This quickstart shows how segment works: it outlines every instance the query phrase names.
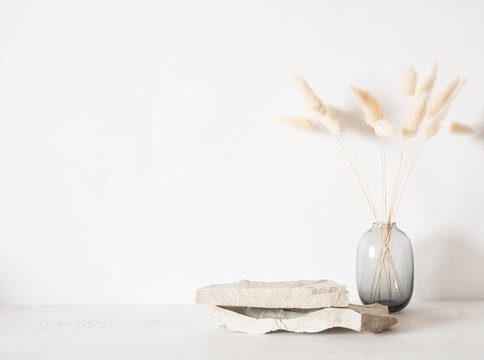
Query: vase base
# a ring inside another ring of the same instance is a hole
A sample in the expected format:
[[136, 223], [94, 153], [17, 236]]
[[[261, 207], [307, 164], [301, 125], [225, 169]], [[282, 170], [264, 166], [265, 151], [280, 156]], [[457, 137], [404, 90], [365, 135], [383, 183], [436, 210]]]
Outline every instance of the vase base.
[[403, 310], [409, 303], [411, 299], [412, 298], [409, 298], [403, 302], [401, 303], [396, 303], [387, 301], [373, 302], [366, 301], [360, 298], [361, 302], [365, 305], [370, 305], [376, 303], [387, 306], [390, 313], [397, 312]]

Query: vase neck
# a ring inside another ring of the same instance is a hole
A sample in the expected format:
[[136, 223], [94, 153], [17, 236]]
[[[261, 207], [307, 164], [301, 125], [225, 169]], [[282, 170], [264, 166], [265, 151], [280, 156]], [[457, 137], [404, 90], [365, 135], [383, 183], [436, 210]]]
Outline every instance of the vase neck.
[[396, 228], [396, 224], [394, 223], [376, 222], [374, 222], [372, 228], [375, 229], [391, 229]]

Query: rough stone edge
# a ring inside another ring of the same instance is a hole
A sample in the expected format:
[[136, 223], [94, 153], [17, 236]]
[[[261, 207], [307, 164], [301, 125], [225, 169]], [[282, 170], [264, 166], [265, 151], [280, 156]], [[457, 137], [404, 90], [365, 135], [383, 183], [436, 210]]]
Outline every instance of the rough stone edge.
[[[216, 305], [209, 305], [208, 310], [209, 316], [222, 328], [227, 330], [253, 334], [264, 334], [280, 330], [292, 332], [311, 333], [315, 333], [336, 327], [347, 328], [355, 331], [364, 332], [378, 333], [398, 323], [398, 318], [388, 315], [388, 310], [386, 306], [375, 304], [366, 306], [370, 312], [365, 312], [365, 306], [355, 305], [350, 305], [346, 308], [326, 308], [322, 309], [290, 319], [258, 319], [235, 312]], [[331, 310], [332, 314], [326, 319], [319, 319], [320, 312], [326, 312]], [[318, 325], [311, 328], [307, 325], [313, 320], [317, 320]], [[306, 322], [304, 330], [299, 330], [302, 322]], [[346, 322], [347, 326], [343, 326], [343, 322]], [[352, 321], [353, 326], [349, 325]]]
[[[199, 304], [211, 305], [228, 306], [254, 307], [273, 308], [292, 308], [307, 309], [333, 307], [345, 307], [349, 305], [349, 293], [347, 289], [341, 292], [315, 293], [306, 295], [303, 302], [292, 299], [285, 296], [279, 296], [279, 301], [273, 305], [274, 301], [270, 301], [271, 298], [267, 298], [259, 303], [255, 304], [247, 300], [245, 296], [232, 289], [225, 290], [221, 289], [217, 290], [219, 294], [227, 291], [223, 299], [212, 296], [211, 292], [214, 291], [208, 286], [197, 290], [195, 298], [195, 302]], [[255, 290], [248, 289], [243, 289], [242, 294], [244, 291], [251, 292]], [[274, 291], [284, 294], [285, 290], [278, 290]]]

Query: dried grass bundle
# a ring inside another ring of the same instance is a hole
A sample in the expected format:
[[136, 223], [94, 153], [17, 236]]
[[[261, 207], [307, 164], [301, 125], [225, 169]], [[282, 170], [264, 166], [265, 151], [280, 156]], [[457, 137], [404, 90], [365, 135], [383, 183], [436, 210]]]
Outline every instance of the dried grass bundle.
[[403, 73], [402, 80], [402, 90], [403, 94], [409, 97], [411, 97], [415, 94], [417, 79], [417, 75], [415, 69], [413, 65], [409, 65], [404, 71]]
[[457, 135], [475, 135], [479, 133], [477, 129], [465, 124], [457, 122], [451, 122], [448, 127], [448, 131], [450, 134]]
[[313, 91], [305, 80], [299, 75], [295, 74], [293, 78], [295, 84], [298, 88], [303, 96], [306, 103], [310, 110], [320, 115], [325, 116], [327, 109], [321, 100], [315, 95]]
[[[298, 76], [293, 79], [303, 94], [310, 108], [319, 115], [317, 120], [312, 121], [306, 118], [296, 117], [282, 118], [281, 121], [299, 128], [310, 128], [314, 125], [324, 127], [334, 134], [352, 169], [367, 201], [375, 221], [384, 224], [392, 224], [398, 211], [403, 194], [413, 169], [428, 139], [436, 135], [444, 118], [447, 114], [451, 104], [459, 92], [465, 82], [460, 79], [454, 79], [429, 100], [436, 79], [438, 66], [435, 62], [418, 80], [414, 67], [410, 66], [404, 71], [402, 79], [402, 93], [409, 98], [407, 113], [403, 122], [401, 144], [390, 201], [387, 203], [387, 165], [384, 137], [392, 136], [396, 130], [392, 124], [384, 118], [383, 110], [375, 98], [367, 91], [351, 86], [352, 93], [364, 112], [365, 120], [374, 130], [379, 139], [381, 158], [382, 180], [382, 195], [381, 218], [379, 215], [366, 177], [355, 152], [346, 137], [341, 131], [341, 116], [339, 112], [331, 108], [326, 108], [321, 101], [314, 93], [304, 79]], [[386, 282], [390, 300], [393, 294], [402, 297], [400, 279], [394, 264], [389, 245], [391, 234], [387, 226], [387, 232], [379, 232], [380, 249], [373, 277], [371, 295], [373, 302], [379, 302], [382, 282]], [[426, 120], [424, 130], [425, 137], [413, 156], [405, 155], [406, 138], [415, 136], [425, 118]], [[449, 125], [448, 130], [451, 134], [461, 135], [468, 134], [476, 134], [477, 130], [465, 124], [454, 122]], [[404, 158], [406, 158], [405, 164], [402, 168]]]
[[[352, 86], [350, 90], [363, 111], [366, 123], [373, 127], [375, 133], [380, 139], [380, 147], [382, 162], [382, 215], [381, 220], [389, 223], [393, 220], [398, 209], [404, 189], [415, 163], [428, 139], [436, 135], [453, 101], [461, 89], [464, 83], [463, 79], [455, 78], [430, 98], [437, 76], [438, 64], [434, 63], [418, 79], [414, 66], [408, 66], [403, 73], [402, 82], [402, 91], [409, 99], [407, 110], [402, 126], [402, 141], [390, 205], [387, 209], [386, 174], [386, 162], [384, 138], [394, 135], [396, 129], [389, 120], [384, 119], [384, 113], [379, 103], [368, 91]], [[322, 102], [314, 93], [305, 80], [296, 75], [294, 81], [302, 93], [311, 110], [319, 115], [317, 120], [311, 120], [300, 117], [281, 118], [280, 121], [287, 123], [298, 128], [308, 129], [314, 126], [324, 127], [335, 135], [347, 158], [367, 199], [373, 214], [376, 219], [375, 207], [368, 184], [354, 152], [341, 129], [341, 114], [336, 110], [325, 106]], [[411, 164], [408, 169], [406, 164], [402, 167], [406, 144], [405, 139], [416, 135], [425, 118], [425, 125], [423, 130], [425, 137]], [[465, 124], [454, 122], [447, 129], [452, 134], [476, 134], [477, 130]]]
[[420, 94], [426, 92], [430, 93], [434, 85], [437, 75], [438, 68], [438, 64], [436, 61], [430, 68], [426, 70], [420, 78], [417, 83], [416, 90], [416, 94]]
[[427, 111], [427, 116], [432, 116], [435, 114], [447, 104], [450, 102], [454, 94], [456, 93], [461, 82], [460, 78], [454, 78], [434, 96], [430, 99], [429, 104]]
[[304, 117], [294, 116], [290, 116], [286, 117], [281, 117], [276, 120], [280, 123], [291, 126], [295, 128], [305, 130], [310, 129], [314, 126], [312, 121]]
[[429, 94], [425, 92], [415, 96], [412, 100], [410, 108], [408, 112], [402, 125], [402, 132], [403, 136], [408, 137], [412, 137], [416, 134], [426, 112], [426, 108]]
[[383, 119], [384, 115], [383, 111], [381, 107], [377, 101], [370, 93], [366, 91], [353, 86], [349, 86], [356, 100], [360, 105], [364, 113], [366, 122], [373, 128], [376, 122]]

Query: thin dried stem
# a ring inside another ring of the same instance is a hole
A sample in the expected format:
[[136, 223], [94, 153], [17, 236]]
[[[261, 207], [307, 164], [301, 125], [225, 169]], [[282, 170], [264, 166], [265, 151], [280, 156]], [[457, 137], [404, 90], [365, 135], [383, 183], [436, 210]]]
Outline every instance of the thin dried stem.
[[[378, 302], [381, 300], [381, 296], [382, 274], [387, 281], [387, 289], [390, 300], [391, 299], [393, 290], [392, 289], [393, 284], [400, 298], [403, 299], [403, 293], [397, 270], [396, 269], [389, 247], [389, 243], [391, 236], [391, 224], [382, 225], [378, 229], [378, 236], [380, 243], [380, 249], [376, 265], [372, 282], [372, 286], [370, 294], [373, 301]], [[386, 226], [386, 233], [383, 235], [383, 226]]]
[[394, 213], [393, 218], [389, 218], [391, 222], [395, 218], [399, 208], [402, 197], [410, 176], [414, 168], [416, 162], [424, 147], [427, 142], [428, 138], [426, 137], [416, 154], [408, 173], [406, 177], [401, 191], [396, 204]]
[[362, 178], [363, 184], [365, 187], [371, 203], [372, 203], [374, 214], [375, 219], [377, 218], [376, 211], [376, 210], [370, 188], [368, 184], [368, 182], [364, 172], [360, 164], [359, 158], [358, 157], [354, 151], [351, 145], [351, 144], [344, 135], [342, 133], [341, 137], [343, 141], [347, 146], [349, 151], [350, 156], [356, 160], [355, 163], [360, 174]]
[[[366, 177], [362, 169], [356, 156], [352, 154], [352, 149], [350, 143], [347, 141], [342, 132], [337, 134], [330, 131], [336, 138], [344, 154], [354, 173], [366, 199], [372, 213], [375, 222], [377, 222], [377, 216], [373, 201]], [[322, 117], [324, 123], [314, 123], [324, 130], [328, 130], [327, 117]]]
[[[387, 223], [378, 228], [378, 234], [380, 245], [380, 249], [372, 281], [371, 296], [374, 301], [379, 302], [381, 298], [381, 289], [382, 275], [386, 279], [388, 295], [391, 302], [393, 289], [392, 285], [401, 299], [403, 299], [403, 293], [399, 277], [390, 251], [389, 244], [391, 237], [391, 229], [392, 231], [391, 223]], [[387, 227], [384, 235], [383, 233], [383, 226]]]
[[390, 200], [389, 213], [388, 211], [387, 223], [390, 223], [390, 220], [391, 212], [393, 208], [396, 197], [398, 186], [400, 182], [400, 175], [401, 173], [403, 160], [405, 144], [405, 138], [406, 137], [402, 136], [400, 151], [399, 160], [396, 173], [395, 174], [394, 182], [391, 196]]
[[380, 151], [381, 157], [382, 179], [382, 213], [381, 222], [383, 223], [385, 218], [387, 205], [386, 192], [386, 166], [384, 142], [383, 137], [380, 137]]
[[366, 181], [364, 181], [357, 168], [350, 154], [346, 148], [340, 136], [336, 136], [337, 139], [354, 173], [363, 192], [367, 201], [373, 216], [376, 222], [377, 217], [376, 213], [371, 196], [368, 191], [368, 186]]

